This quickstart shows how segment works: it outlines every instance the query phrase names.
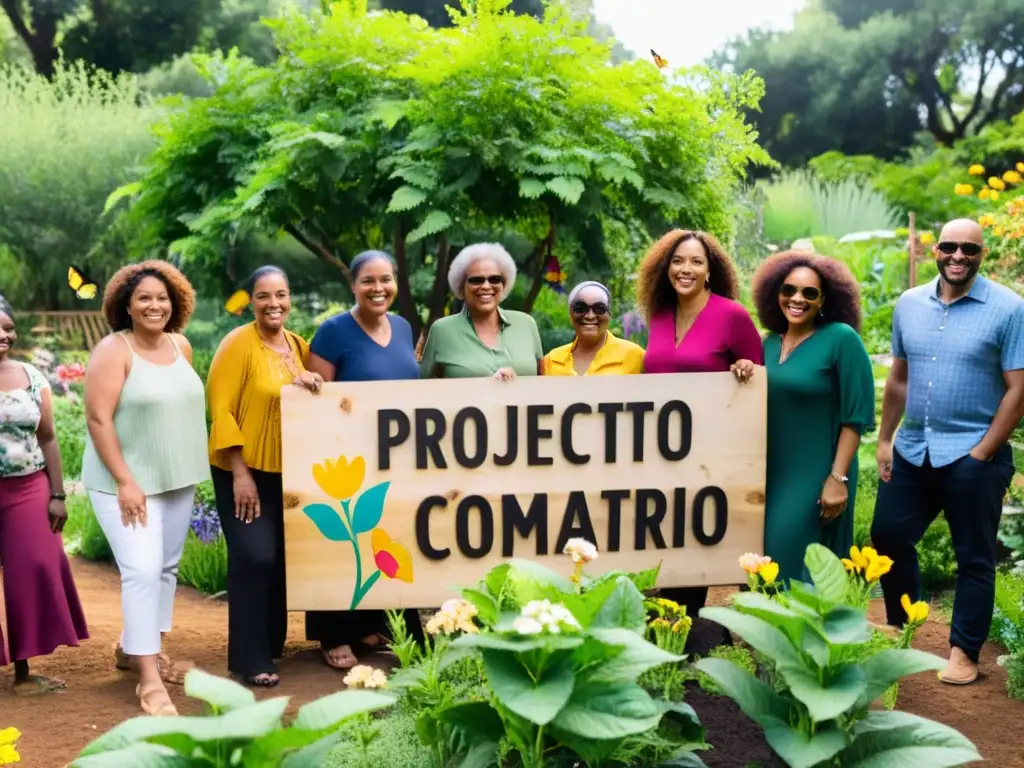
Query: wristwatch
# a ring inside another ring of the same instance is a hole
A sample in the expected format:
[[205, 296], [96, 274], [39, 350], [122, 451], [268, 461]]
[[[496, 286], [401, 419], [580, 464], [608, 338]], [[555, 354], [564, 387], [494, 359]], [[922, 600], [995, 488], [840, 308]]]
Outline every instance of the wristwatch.
[[844, 484], [848, 484], [848, 476], [840, 475], [834, 472], [830, 472], [830, 476], [835, 480]]
[[56, 494], [58, 493], [51, 493], [50, 498], [51, 500], [66, 501], [66, 494], [62, 493]]

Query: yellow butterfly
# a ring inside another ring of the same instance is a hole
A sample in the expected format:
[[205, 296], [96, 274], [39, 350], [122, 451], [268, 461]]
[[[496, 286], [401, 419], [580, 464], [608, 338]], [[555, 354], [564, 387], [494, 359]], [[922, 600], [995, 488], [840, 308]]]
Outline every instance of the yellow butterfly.
[[653, 58], [655, 65], [660, 69], [667, 67], [669, 62], [658, 54], [652, 49], [649, 50]]
[[243, 289], [239, 289], [226, 300], [224, 307], [228, 313], [235, 315], [241, 315], [244, 310], [250, 301], [250, 297], [247, 291]]
[[93, 299], [97, 295], [98, 289], [98, 285], [87, 277], [82, 269], [73, 265], [69, 265], [68, 272], [68, 285], [76, 294], [77, 298], [85, 300]]

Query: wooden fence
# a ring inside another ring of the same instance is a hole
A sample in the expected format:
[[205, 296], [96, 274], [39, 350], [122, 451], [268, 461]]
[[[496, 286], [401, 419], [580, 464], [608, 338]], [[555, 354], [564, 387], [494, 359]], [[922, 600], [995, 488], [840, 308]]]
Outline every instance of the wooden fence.
[[104, 336], [111, 332], [102, 311], [52, 311], [50, 312], [30, 312], [16, 313], [17, 316], [33, 324], [30, 329], [32, 336], [58, 336], [63, 346], [74, 347], [80, 345], [90, 351], [95, 347]]

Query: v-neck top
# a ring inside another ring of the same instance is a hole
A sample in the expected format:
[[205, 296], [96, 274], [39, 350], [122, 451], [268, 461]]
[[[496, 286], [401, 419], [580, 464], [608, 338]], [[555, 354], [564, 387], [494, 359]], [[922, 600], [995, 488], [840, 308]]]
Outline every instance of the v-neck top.
[[740, 303], [712, 293], [679, 345], [675, 341], [675, 308], [659, 311], [651, 318], [648, 341], [643, 365], [645, 373], [727, 372], [732, 364], [741, 359], [747, 359], [758, 365], [764, 365], [762, 340], [746, 308]]
[[349, 311], [330, 317], [317, 330], [310, 344], [310, 352], [335, 366], [334, 381], [347, 381], [406, 380], [419, 378], [419, 366], [416, 360], [411, 326], [403, 317], [391, 314], [385, 315], [391, 327], [391, 337], [387, 345], [382, 345], [369, 336]]

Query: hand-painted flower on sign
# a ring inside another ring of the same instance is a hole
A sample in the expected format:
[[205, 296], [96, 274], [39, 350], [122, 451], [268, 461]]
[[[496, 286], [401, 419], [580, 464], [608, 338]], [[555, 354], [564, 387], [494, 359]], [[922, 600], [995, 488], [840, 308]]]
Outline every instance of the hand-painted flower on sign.
[[[350, 609], [355, 609], [381, 575], [409, 583], [413, 583], [413, 568], [410, 553], [404, 545], [394, 541], [384, 529], [379, 527], [390, 482], [379, 483], [359, 493], [365, 479], [366, 469], [365, 458], [358, 456], [349, 461], [344, 455], [335, 460], [328, 459], [312, 468], [313, 479], [328, 497], [337, 500], [341, 515], [334, 504], [316, 503], [306, 505], [303, 510], [324, 537], [332, 541], [350, 542], [355, 556], [356, 578]], [[358, 536], [370, 533], [376, 571], [363, 581], [362, 558]]]

